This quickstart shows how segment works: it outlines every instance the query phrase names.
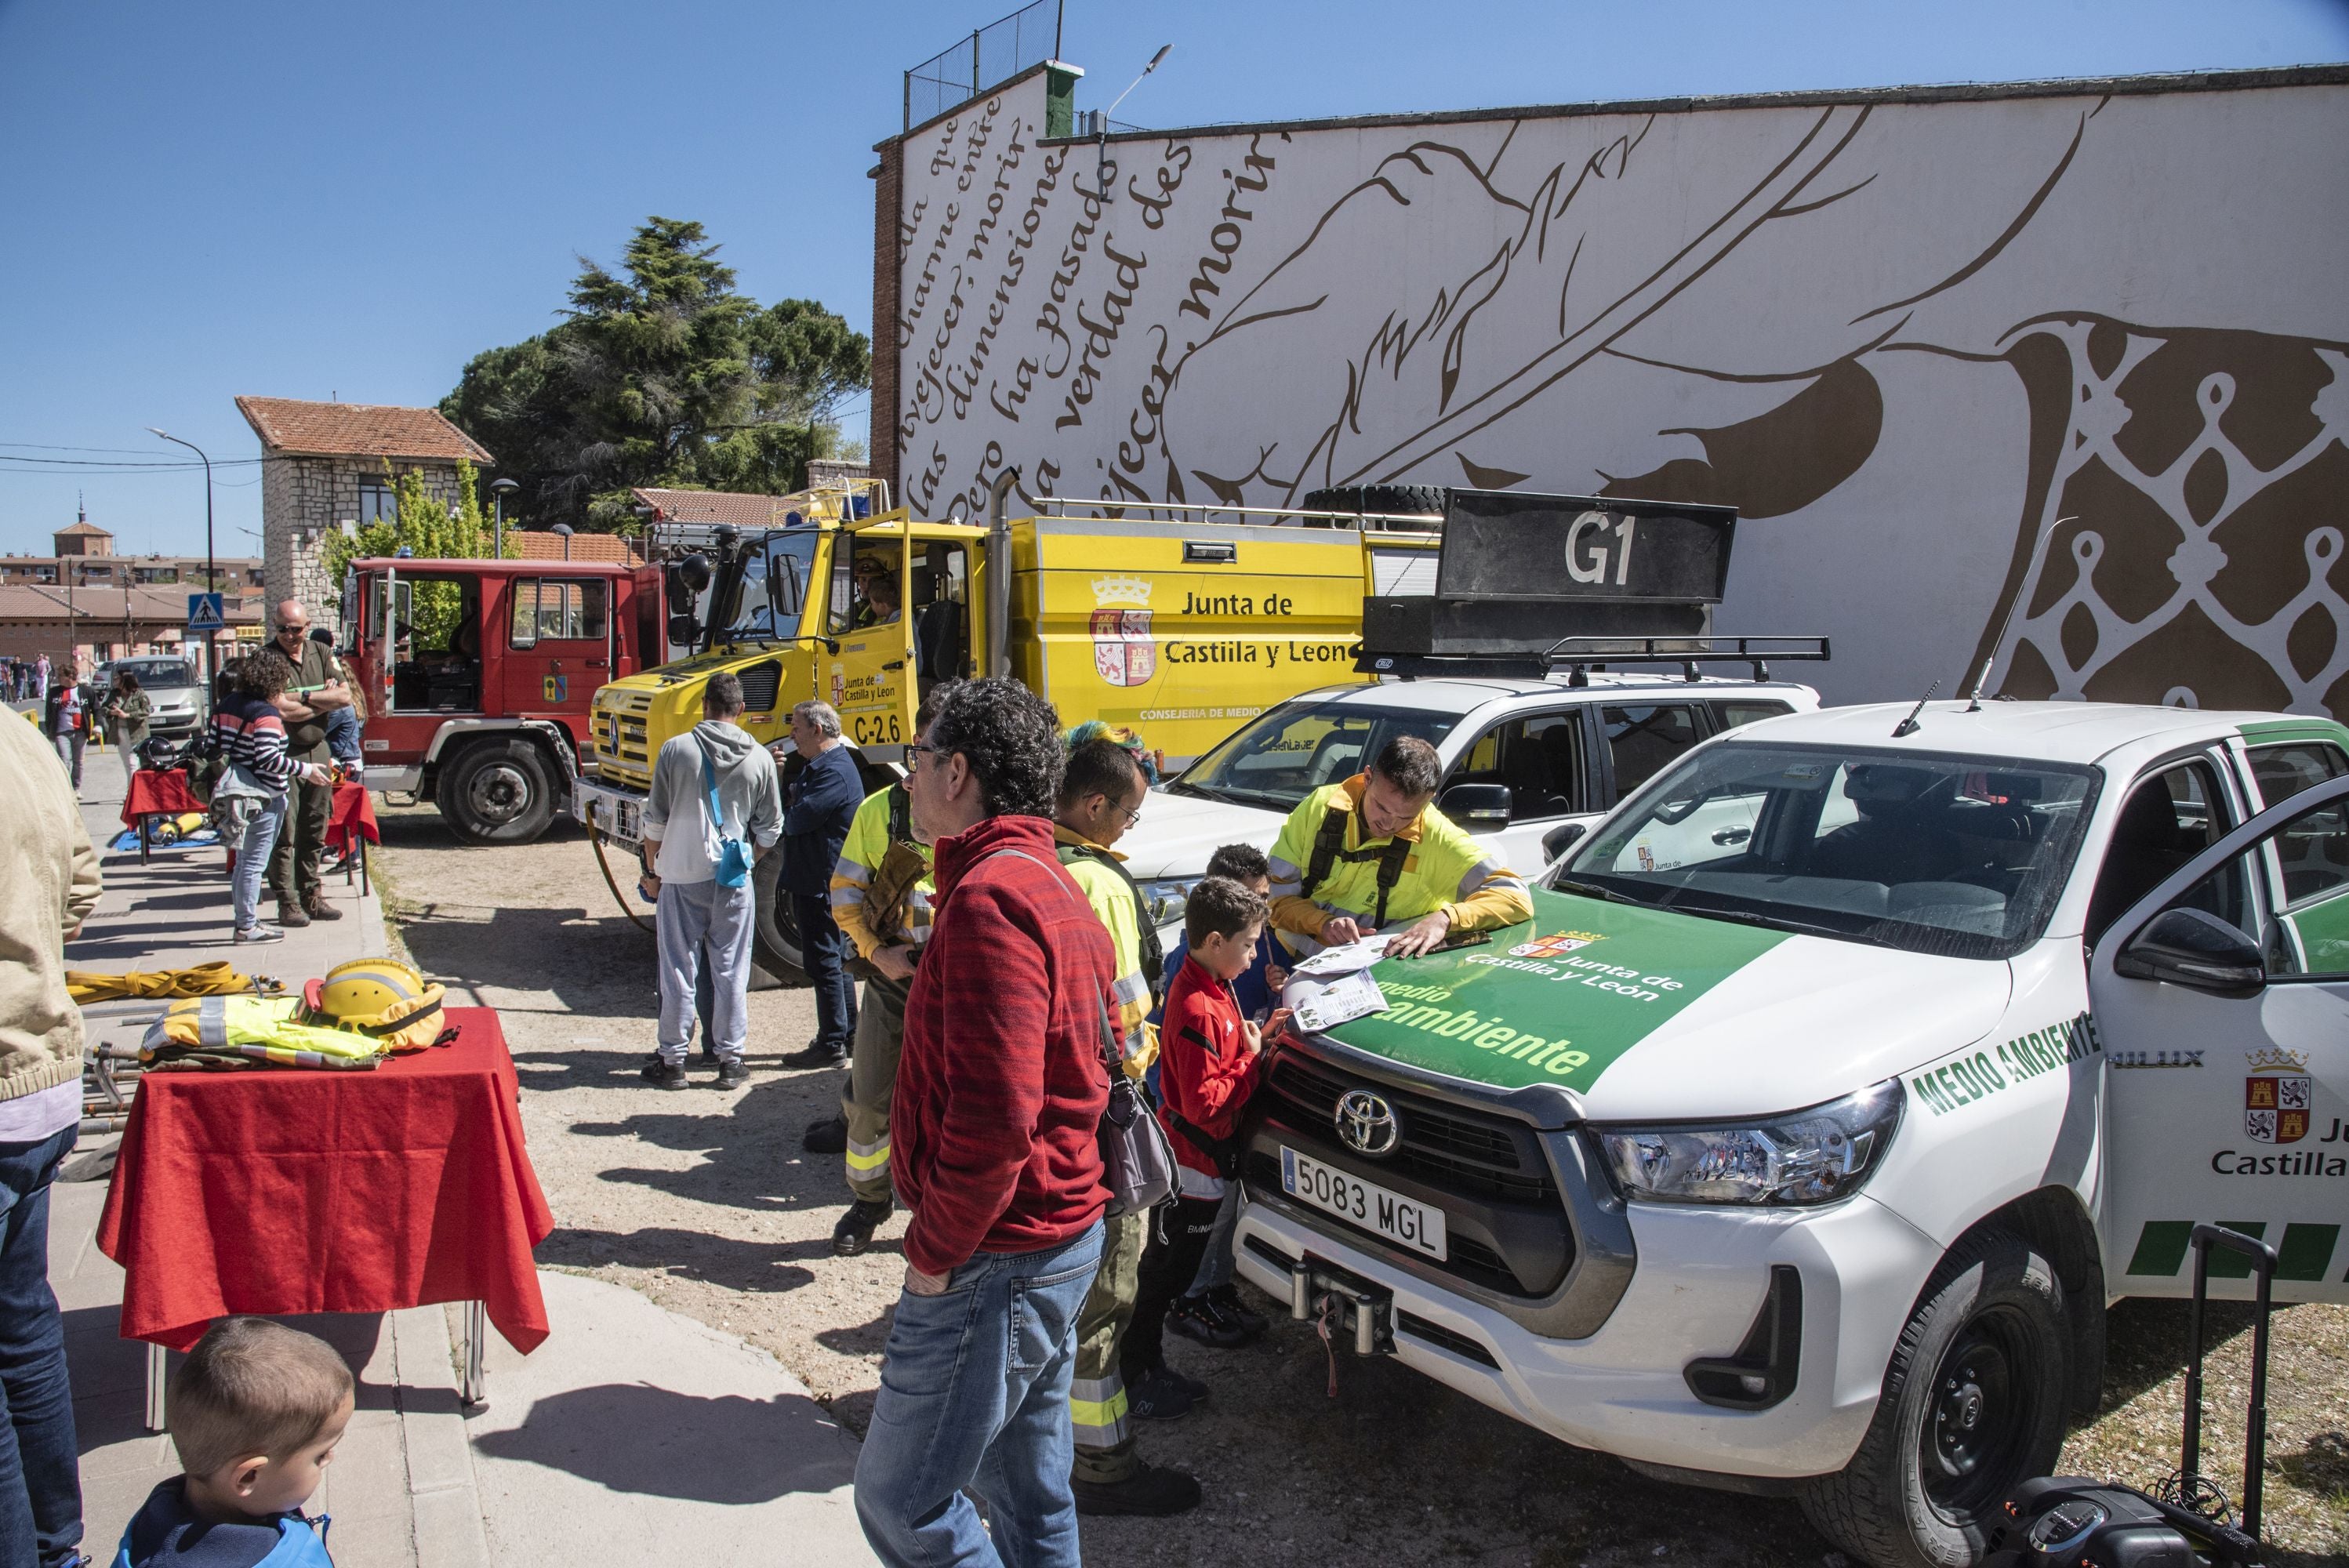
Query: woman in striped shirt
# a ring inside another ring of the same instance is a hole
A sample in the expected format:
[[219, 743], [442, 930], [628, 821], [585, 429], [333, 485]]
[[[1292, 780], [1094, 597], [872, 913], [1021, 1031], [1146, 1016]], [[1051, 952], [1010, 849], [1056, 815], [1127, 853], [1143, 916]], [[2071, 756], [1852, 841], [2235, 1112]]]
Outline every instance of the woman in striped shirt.
[[228, 764], [214, 792], [215, 811], [222, 820], [223, 839], [238, 847], [232, 878], [235, 944], [283, 941], [284, 930], [260, 923], [257, 913], [264, 876], [287, 809], [289, 786], [296, 779], [322, 787], [327, 782], [325, 770], [314, 764], [297, 762], [288, 752], [285, 727], [273, 700], [291, 684], [295, 675], [287, 659], [266, 648], [240, 661], [235, 686], [216, 706], [214, 727]]

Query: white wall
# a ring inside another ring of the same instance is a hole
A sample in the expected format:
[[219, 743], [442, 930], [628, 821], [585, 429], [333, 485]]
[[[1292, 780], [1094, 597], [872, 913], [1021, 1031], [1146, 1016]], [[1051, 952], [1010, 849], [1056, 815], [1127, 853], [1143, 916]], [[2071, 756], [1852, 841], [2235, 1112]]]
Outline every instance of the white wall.
[[1998, 684], [2013, 692], [2349, 712], [2349, 86], [1526, 117], [1114, 141], [1106, 198], [1093, 145], [1042, 146], [1040, 76], [928, 129], [905, 145], [898, 332], [900, 479], [917, 515], [978, 515], [994, 474], [1017, 462], [1030, 489], [1070, 498], [1290, 503], [1328, 484], [1485, 484], [1731, 502], [1745, 515], [1721, 630], [1830, 633], [1838, 656], [1817, 678], [1833, 701], [1905, 696], [1961, 684], [2017, 583], [2026, 607], [2000, 649]]

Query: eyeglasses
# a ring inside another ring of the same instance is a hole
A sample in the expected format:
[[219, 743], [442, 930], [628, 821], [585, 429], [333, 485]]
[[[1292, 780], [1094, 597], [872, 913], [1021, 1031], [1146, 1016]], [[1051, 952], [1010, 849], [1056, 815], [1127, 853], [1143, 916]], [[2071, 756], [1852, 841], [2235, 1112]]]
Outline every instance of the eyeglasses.
[[282, 636], [287, 634], [301, 635], [306, 634], [309, 628], [306, 623], [281, 623], [278, 628], [278, 634]]
[[905, 768], [909, 776], [919, 769], [921, 755], [926, 754], [936, 756], [945, 755], [939, 748], [926, 742], [918, 742], [909, 745], [905, 749]]

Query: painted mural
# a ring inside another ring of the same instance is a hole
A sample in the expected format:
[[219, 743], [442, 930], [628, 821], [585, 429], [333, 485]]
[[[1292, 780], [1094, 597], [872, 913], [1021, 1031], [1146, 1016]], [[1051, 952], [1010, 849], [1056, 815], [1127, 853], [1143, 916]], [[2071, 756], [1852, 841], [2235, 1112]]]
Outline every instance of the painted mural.
[[1721, 630], [1833, 634], [1838, 655], [1816, 678], [1832, 701], [1948, 692], [1994, 655], [1993, 691], [2349, 713], [2349, 295], [2339, 260], [2349, 221], [2349, 81], [2220, 90], [1536, 115], [1412, 124], [1187, 132], [1105, 143], [1045, 143], [1039, 77], [974, 103], [905, 143], [900, 233], [898, 448], [903, 490], [919, 514], [976, 516], [1001, 468], [1017, 463], [1030, 490], [1104, 508], [1165, 500], [1282, 507], [1322, 487], [1392, 483], [1507, 487], [1734, 504], [1745, 519]]

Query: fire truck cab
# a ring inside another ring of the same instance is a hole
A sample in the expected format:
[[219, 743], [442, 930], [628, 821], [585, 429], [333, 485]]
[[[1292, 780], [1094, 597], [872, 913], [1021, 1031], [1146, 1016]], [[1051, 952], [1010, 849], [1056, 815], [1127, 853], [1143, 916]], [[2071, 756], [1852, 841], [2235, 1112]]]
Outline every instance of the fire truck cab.
[[372, 559], [353, 562], [343, 583], [341, 649], [366, 699], [365, 760], [369, 789], [409, 793], [436, 805], [458, 838], [473, 844], [533, 841], [567, 805], [585, 748], [586, 727], [595, 690], [665, 657], [658, 570], [602, 561]]

